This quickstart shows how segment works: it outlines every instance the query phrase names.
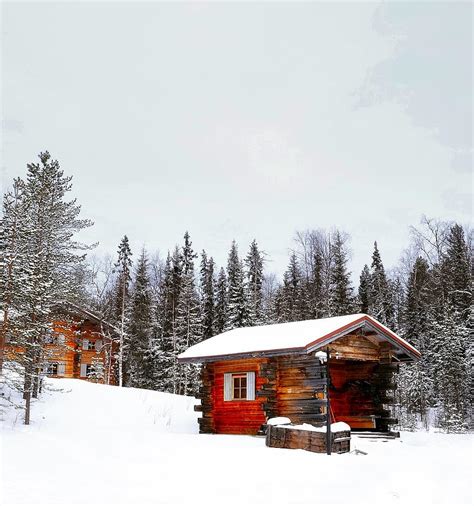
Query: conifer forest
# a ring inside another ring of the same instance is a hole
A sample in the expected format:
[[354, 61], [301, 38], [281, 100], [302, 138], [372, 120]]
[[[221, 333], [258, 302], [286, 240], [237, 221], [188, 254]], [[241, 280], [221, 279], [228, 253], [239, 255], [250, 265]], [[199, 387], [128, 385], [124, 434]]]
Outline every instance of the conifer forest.
[[144, 249], [132, 252], [129, 241], [134, 231], [124, 230], [122, 237], [117, 237], [117, 250], [103, 256], [94, 255], [94, 244], [82, 244], [78, 238], [82, 229], [94, 226], [86, 217], [88, 212], [71, 195], [73, 179], [46, 150], [27, 166], [27, 177], [14, 179], [4, 194], [0, 230], [0, 320], [2, 339], [25, 350], [11, 385], [23, 394], [28, 418], [31, 398], [38, 396], [44, 350], [61, 302], [67, 301], [89, 309], [118, 330], [116, 366], [113, 372], [119, 385], [187, 395], [196, 395], [200, 385], [199, 366], [177, 363], [177, 355], [198, 342], [234, 328], [329, 317], [357, 313], [369, 314], [396, 332], [421, 352], [421, 361], [404, 366], [398, 376], [396, 414], [401, 428], [410, 430], [435, 426], [449, 432], [473, 430], [472, 404], [474, 396], [472, 378], [473, 361], [472, 282], [474, 265], [472, 229], [463, 224], [421, 215], [419, 223], [408, 224], [410, 241], [400, 252], [400, 262], [389, 269], [384, 265], [376, 236], [371, 245], [373, 253], [360, 273], [351, 270], [351, 230], [323, 229], [315, 221], [313, 229], [296, 230], [284, 276], [280, 279], [270, 269], [270, 259], [258, 237], [249, 244], [230, 243], [226, 265], [217, 265], [213, 258], [213, 244], [200, 251], [193, 249], [193, 230], [176, 230], [177, 244], [162, 244], [160, 254]]

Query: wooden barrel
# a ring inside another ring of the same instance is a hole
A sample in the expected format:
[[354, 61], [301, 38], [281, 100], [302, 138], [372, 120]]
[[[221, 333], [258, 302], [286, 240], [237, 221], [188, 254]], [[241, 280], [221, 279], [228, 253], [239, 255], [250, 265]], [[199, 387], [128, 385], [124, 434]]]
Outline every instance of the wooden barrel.
[[[278, 448], [297, 449], [301, 449], [318, 453], [326, 453], [326, 433], [318, 431], [291, 428], [291, 426], [273, 426], [269, 425], [266, 434], [266, 446]], [[332, 443], [331, 450], [334, 453], [344, 453], [350, 451], [350, 430], [331, 433], [331, 439]]]

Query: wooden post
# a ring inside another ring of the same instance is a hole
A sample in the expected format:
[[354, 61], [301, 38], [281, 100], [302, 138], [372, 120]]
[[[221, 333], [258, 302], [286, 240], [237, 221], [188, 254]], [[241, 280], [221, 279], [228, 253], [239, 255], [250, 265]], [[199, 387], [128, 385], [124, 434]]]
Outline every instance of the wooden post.
[[326, 444], [327, 454], [331, 456], [331, 411], [329, 393], [330, 381], [329, 364], [330, 356], [329, 347], [327, 347], [326, 352], [326, 376], [327, 374], [326, 383], [326, 405], [327, 403], [326, 410], [327, 410], [326, 417], [327, 421], [326, 440]]

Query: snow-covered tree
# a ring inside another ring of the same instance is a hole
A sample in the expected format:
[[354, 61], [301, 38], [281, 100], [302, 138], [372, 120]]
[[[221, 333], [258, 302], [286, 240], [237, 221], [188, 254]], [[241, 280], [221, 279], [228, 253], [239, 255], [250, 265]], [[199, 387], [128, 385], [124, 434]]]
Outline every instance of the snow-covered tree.
[[71, 189], [71, 177], [65, 176], [57, 160], [52, 160], [48, 151], [39, 154], [39, 163], [27, 164], [27, 176], [24, 181], [16, 180], [12, 191], [5, 196], [1, 229], [2, 243], [1, 258], [3, 286], [7, 289], [2, 308], [7, 311], [6, 325], [2, 325], [2, 332], [14, 347], [23, 351], [16, 357], [21, 365], [23, 376], [23, 394], [25, 401], [25, 424], [29, 424], [31, 397], [38, 394], [41, 370], [45, 359], [44, 347], [45, 341], [51, 334], [53, 320], [59, 316], [59, 303], [72, 297], [78, 291], [74, 270], [84, 259], [84, 252], [88, 247], [76, 241], [75, 234], [93, 223], [79, 218], [81, 209], [76, 200], [65, 200]]
[[201, 298], [202, 330], [202, 339], [207, 339], [215, 335], [215, 322], [216, 318], [215, 297], [215, 281], [214, 276], [215, 264], [212, 257], [208, 258], [206, 253], [203, 249], [201, 256], [200, 276]]
[[359, 309], [361, 313], [368, 313], [369, 309], [370, 285], [371, 277], [369, 268], [367, 264], [365, 264], [360, 276], [358, 295]]
[[247, 295], [249, 311], [249, 325], [259, 325], [263, 323], [263, 299], [262, 288], [264, 276], [264, 255], [259, 249], [255, 239], [251, 243], [250, 248], [245, 260], [247, 281]]
[[118, 324], [120, 331], [117, 362], [118, 366], [118, 383], [121, 388], [126, 383], [128, 350], [129, 338], [126, 333], [129, 300], [130, 294], [131, 272], [132, 262], [131, 258], [132, 254], [130, 249], [128, 237], [125, 235], [119, 244], [118, 253], [118, 258], [114, 266], [117, 277], [114, 297], [115, 315], [115, 320]]
[[369, 297], [369, 302], [368, 313], [376, 318], [382, 323], [390, 327], [393, 326], [394, 320], [393, 302], [391, 297], [391, 293], [389, 287], [389, 283], [386, 276], [385, 271], [378, 248], [376, 241], [374, 244], [374, 250], [372, 258]]
[[[186, 232], [184, 238], [184, 245], [182, 249], [182, 270], [181, 287], [176, 310], [175, 339], [175, 345], [176, 361], [178, 355], [191, 346], [198, 343], [202, 338], [202, 333], [200, 309], [200, 303], [196, 287], [194, 267], [194, 261], [197, 255], [193, 250], [189, 234]], [[181, 365], [177, 364], [178, 380], [175, 386], [175, 392], [186, 395], [197, 393], [198, 383], [198, 368], [194, 365], [187, 364]]]
[[290, 257], [290, 259], [288, 267], [284, 274], [283, 283], [279, 297], [279, 321], [286, 322], [303, 320], [304, 308], [304, 304], [303, 279], [299, 264], [295, 252]]
[[331, 272], [331, 286], [329, 295], [330, 301], [329, 301], [331, 316], [338, 316], [352, 313], [354, 305], [353, 300], [353, 290], [350, 278], [350, 273], [347, 268], [347, 253], [342, 235], [339, 231], [335, 231], [334, 238], [332, 245], [332, 250], [333, 260]]
[[226, 321], [224, 330], [228, 331], [235, 328], [247, 326], [249, 322], [249, 313], [248, 302], [246, 296], [246, 289], [242, 262], [240, 260], [238, 254], [238, 249], [235, 241], [233, 241], [231, 247], [228, 258], [227, 271], [227, 296]]
[[128, 315], [126, 332], [129, 342], [127, 366], [128, 372], [126, 386], [141, 388], [152, 388], [154, 384], [155, 373], [154, 368], [154, 358], [155, 342], [153, 333], [156, 328], [154, 316], [154, 308], [149, 273], [148, 257], [146, 252], [143, 248], [137, 264], [130, 300], [130, 307]]
[[215, 333], [218, 334], [224, 332], [226, 324], [227, 318], [227, 279], [225, 271], [223, 268], [221, 268], [216, 282], [215, 297]]

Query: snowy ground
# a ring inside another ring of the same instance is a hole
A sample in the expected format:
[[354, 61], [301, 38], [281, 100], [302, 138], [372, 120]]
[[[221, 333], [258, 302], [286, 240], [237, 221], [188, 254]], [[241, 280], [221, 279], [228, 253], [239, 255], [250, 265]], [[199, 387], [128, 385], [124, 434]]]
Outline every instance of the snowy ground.
[[398, 504], [417, 503], [472, 504], [473, 435], [448, 435], [432, 433], [403, 433], [401, 439], [387, 442], [353, 438], [352, 447], [368, 452], [367, 456], [351, 454], [329, 456], [302, 451], [265, 448], [264, 438], [242, 436], [198, 435], [193, 399], [149, 391], [112, 387], [65, 379], [48, 381], [57, 391], [46, 392], [33, 408], [33, 424], [27, 428], [21, 424], [21, 415], [10, 410], [2, 421], [0, 445], [1, 459], [0, 503], [61, 504], [223, 504], [356, 503]]

